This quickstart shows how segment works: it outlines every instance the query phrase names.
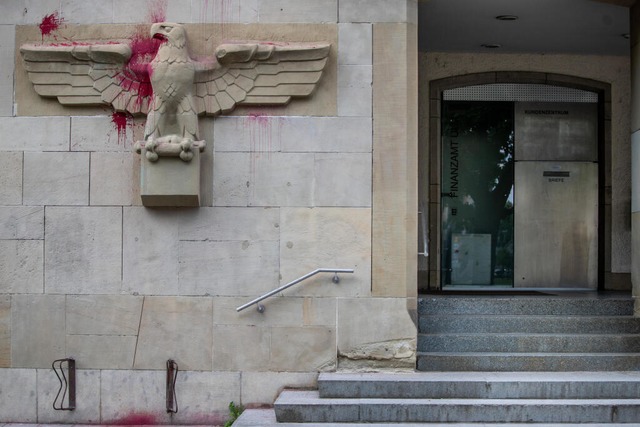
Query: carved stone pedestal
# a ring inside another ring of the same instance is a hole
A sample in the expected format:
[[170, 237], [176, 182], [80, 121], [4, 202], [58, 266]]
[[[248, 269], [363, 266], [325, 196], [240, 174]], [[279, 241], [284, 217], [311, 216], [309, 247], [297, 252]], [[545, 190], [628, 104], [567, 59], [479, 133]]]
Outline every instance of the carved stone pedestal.
[[143, 205], [150, 207], [196, 207], [200, 205], [200, 150], [193, 150], [193, 160], [186, 162], [177, 157], [162, 157], [160, 161], [154, 162], [147, 160], [145, 149], [142, 149], [140, 178], [141, 182], [140, 192]]

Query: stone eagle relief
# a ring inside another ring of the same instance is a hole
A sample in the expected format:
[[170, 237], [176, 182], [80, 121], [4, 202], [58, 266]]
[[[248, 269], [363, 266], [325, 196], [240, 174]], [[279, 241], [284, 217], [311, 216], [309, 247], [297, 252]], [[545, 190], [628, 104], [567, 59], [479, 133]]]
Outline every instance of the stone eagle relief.
[[151, 25], [151, 37], [161, 40], [156, 56], [149, 60], [133, 63], [131, 49], [127, 43], [83, 43], [68, 45], [24, 44], [20, 49], [25, 68], [36, 92], [43, 97], [56, 97], [61, 104], [73, 106], [110, 105], [118, 112], [147, 115], [143, 141], [136, 142], [136, 150], [153, 163], [161, 156], [178, 157], [187, 163], [192, 159], [194, 149], [203, 150], [206, 143], [199, 138], [198, 115], [205, 114], [215, 116], [232, 112], [237, 105], [252, 106], [275, 106], [288, 104], [292, 98], [309, 96], [318, 84], [329, 56], [330, 43], [279, 44], [267, 42], [233, 43], [219, 45], [211, 57], [195, 60], [189, 56], [186, 30], [181, 24], [164, 22]]

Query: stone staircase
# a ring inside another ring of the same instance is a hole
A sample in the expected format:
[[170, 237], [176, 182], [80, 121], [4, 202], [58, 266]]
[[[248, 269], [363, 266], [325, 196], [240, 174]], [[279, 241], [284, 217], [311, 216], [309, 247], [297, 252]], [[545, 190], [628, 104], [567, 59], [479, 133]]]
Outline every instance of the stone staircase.
[[629, 296], [585, 294], [574, 296], [424, 296], [419, 302], [418, 370], [425, 371], [629, 371], [640, 370], [640, 320], [633, 317], [633, 301]]
[[422, 297], [419, 303], [418, 369], [425, 372], [399, 373], [324, 373], [319, 376], [317, 390], [284, 390], [277, 399], [273, 409], [246, 411], [233, 426], [328, 426], [351, 425], [381, 426], [398, 425], [538, 425], [609, 425], [640, 426], [640, 320], [632, 317], [633, 305], [631, 297], [503, 296], [470, 296], [433, 295]]

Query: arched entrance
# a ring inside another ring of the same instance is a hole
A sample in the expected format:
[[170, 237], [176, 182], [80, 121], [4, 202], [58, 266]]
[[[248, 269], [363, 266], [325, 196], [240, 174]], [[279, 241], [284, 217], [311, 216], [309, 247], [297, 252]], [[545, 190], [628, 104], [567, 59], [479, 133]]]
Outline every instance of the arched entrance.
[[431, 255], [420, 260], [419, 289], [424, 290], [467, 286], [498, 288], [572, 288], [605, 289], [605, 259], [610, 256], [610, 211], [606, 197], [610, 184], [611, 134], [607, 107], [611, 85], [587, 79], [547, 73], [501, 73], [497, 72], [459, 76], [431, 81], [429, 85], [429, 117], [431, 130], [427, 141], [423, 140], [420, 149], [421, 176], [420, 180], [421, 236], [429, 236], [426, 253]]

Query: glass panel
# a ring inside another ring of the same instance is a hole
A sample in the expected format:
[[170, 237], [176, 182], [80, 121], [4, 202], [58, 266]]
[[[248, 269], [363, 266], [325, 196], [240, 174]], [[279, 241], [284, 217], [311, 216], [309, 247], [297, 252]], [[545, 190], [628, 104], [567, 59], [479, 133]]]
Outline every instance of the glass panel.
[[513, 285], [513, 246], [514, 137], [513, 102], [443, 101], [442, 118], [442, 178], [441, 182], [442, 230], [442, 285]]

